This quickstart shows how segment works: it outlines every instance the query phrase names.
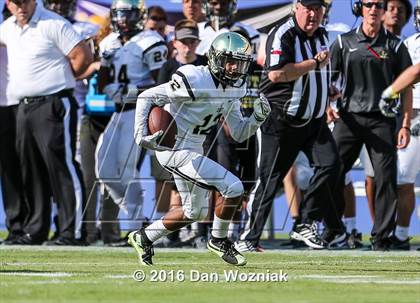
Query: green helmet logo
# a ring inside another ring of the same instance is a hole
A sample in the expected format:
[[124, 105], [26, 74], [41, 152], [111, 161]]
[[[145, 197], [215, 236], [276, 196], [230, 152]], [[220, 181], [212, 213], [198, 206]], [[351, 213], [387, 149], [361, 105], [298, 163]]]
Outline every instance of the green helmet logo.
[[[252, 61], [252, 48], [247, 39], [238, 33], [231, 32], [227, 32], [221, 34], [215, 38], [211, 45], [208, 55], [209, 62], [208, 63], [211, 73], [223, 84], [237, 87], [242, 85], [245, 81], [250, 64]], [[234, 67], [231, 71], [226, 69], [227, 64], [234, 65]], [[240, 82], [237, 80], [243, 80]]]

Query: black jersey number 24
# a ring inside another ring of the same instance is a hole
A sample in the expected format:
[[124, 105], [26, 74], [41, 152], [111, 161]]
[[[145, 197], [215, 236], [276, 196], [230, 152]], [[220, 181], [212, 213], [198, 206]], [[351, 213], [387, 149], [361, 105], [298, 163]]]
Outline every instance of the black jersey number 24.
[[[222, 116], [222, 113], [220, 113], [213, 117], [213, 115], [211, 114], [206, 116], [202, 124], [195, 127], [193, 131], [193, 134], [200, 135], [207, 135], [210, 133], [211, 129], [214, 125], [214, 123], [217, 123]], [[213, 122], [211, 126], [208, 126], [211, 120]]]
[[164, 58], [165, 60], [167, 56], [167, 52], [166, 50], [163, 54], [161, 51], [157, 51], [153, 53], [153, 57], [155, 62], [161, 62]]

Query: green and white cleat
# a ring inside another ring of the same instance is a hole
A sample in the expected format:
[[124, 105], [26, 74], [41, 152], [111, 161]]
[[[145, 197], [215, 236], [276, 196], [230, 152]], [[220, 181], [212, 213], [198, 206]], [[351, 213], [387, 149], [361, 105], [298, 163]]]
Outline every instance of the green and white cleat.
[[140, 263], [143, 265], [147, 266], [151, 266], [153, 265], [152, 258], [153, 254], [154, 256], [154, 251], [153, 246], [151, 241], [147, 239], [146, 234], [145, 236], [144, 228], [140, 229], [140, 230], [129, 233], [128, 238], [128, 244], [130, 244], [136, 251], [139, 257]]
[[227, 263], [232, 265], [239, 266], [244, 266], [247, 262], [246, 258], [236, 250], [233, 243], [226, 238], [219, 239], [215, 238], [211, 238], [207, 244], [207, 248], [212, 252], [219, 256], [223, 260]]

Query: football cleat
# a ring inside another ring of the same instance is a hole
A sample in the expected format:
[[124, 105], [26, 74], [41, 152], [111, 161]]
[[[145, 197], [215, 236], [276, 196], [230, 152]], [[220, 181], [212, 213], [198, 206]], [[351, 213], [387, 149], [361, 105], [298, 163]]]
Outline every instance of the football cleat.
[[330, 231], [326, 229], [321, 237], [324, 242], [328, 244], [328, 249], [333, 249], [348, 248], [348, 242], [347, 244], [348, 235], [344, 232], [338, 232]]
[[409, 237], [405, 240], [400, 240], [394, 235], [393, 235], [389, 238], [390, 244], [390, 250], [410, 250], [410, 237]]
[[135, 249], [138, 254], [140, 262], [142, 265], [149, 266], [153, 265], [152, 258], [154, 254], [154, 251], [153, 246], [151, 241], [147, 239], [146, 235], [144, 231], [144, 228], [140, 229], [140, 230], [129, 233], [128, 238], [128, 244], [130, 244]]
[[318, 235], [316, 223], [315, 222], [312, 224], [297, 224], [295, 228], [290, 232], [290, 238], [296, 240], [304, 242], [306, 245], [312, 248], [317, 249], [322, 249], [326, 248], [326, 244]]
[[264, 249], [260, 246], [254, 246], [251, 241], [245, 240], [239, 240], [234, 243], [235, 247], [236, 250], [241, 253], [246, 252], [264, 252]]
[[349, 235], [348, 236], [347, 243], [350, 249], [355, 249], [360, 248], [364, 246], [362, 240], [362, 234], [357, 231], [357, 229], [353, 229]]
[[219, 239], [215, 238], [211, 238], [207, 243], [207, 248], [212, 252], [219, 256], [223, 260], [227, 263], [232, 265], [241, 266], [245, 265], [247, 262], [245, 257], [238, 252], [235, 248], [233, 243], [226, 238]]

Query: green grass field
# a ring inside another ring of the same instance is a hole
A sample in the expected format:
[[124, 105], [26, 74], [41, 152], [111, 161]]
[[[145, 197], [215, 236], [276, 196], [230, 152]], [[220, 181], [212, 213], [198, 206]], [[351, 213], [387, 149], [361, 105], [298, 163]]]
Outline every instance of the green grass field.
[[[279, 250], [247, 254], [248, 264], [241, 268], [227, 266], [208, 251], [156, 249], [154, 261], [156, 265], [152, 268], [141, 267], [133, 250], [129, 248], [109, 248], [97, 247], [67, 248], [42, 246], [34, 247], [14, 247], [0, 246], [0, 302], [7, 302], [226, 302], [230, 301], [237, 302], [358, 302], [420, 302], [420, 253], [415, 251], [398, 253], [394, 252], [380, 253], [360, 251], [305, 251]], [[241, 273], [277, 273], [281, 271], [287, 274], [288, 282], [226, 282], [223, 277], [223, 270], [237, 270]], [[190, 270], [202, 273], [215, 273], [222, 278], [217, 282], [190, 282]], [[151, 270], [155, 270], [170, 279], [173, 270], [172, 280], [182, 279], [179, 273], [185, 273], [185, 282], [151, 282]], [[139, 269], [145, 271], [146, 277], [145, 282], [136, 282], [133, 278], [133, 273]]]

